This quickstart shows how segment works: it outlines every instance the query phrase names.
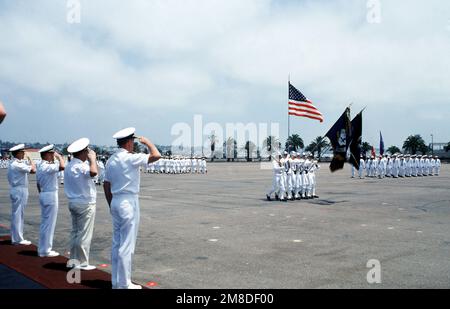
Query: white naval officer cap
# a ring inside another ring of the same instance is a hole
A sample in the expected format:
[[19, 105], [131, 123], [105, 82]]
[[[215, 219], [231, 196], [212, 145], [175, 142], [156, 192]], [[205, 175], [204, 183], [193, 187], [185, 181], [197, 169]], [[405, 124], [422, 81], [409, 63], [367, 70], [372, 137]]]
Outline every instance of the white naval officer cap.
[[9, 149], [11, 150], [8, 151], [12, 152], [21, 151], [19, 150], [24, 150], [25, 148], [25, 144], [20, 144], [18, 145], [17, 145]]
[[133, 136], [136, 130], [134, 127], [130, 127], [121, 130], [117, 132], [113, 135], [113, 138], [118, 140], [128, 138]]
[[68, 152], [71, 153], [77, 153], [87, 148], [90, 142], [91, 141], [87, 138], [82, 138], [73, 142], [67, 149]]
[[55, 146], [53, 144], [49, 144], [51, 145], [48, 145], [44, 147], [39, 150], [39, 153], [51, 152], [55, 152], [54, 151]]

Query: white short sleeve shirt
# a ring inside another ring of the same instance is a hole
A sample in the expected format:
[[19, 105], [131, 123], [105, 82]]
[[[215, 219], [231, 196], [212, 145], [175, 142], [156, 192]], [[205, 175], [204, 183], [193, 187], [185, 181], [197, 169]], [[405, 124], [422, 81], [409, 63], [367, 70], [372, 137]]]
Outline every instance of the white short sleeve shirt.
[[36, 174], [37, 182], [41, 188], [41, 192], [52, 192], [58, 190], [58, 178], [57, 178], [59, 170], [59, 163], [55, 162], [56, 163], [47, 162], [49, 161], [42, 160], [40, 164], [38, 165]]
[[84, 205], [87, 204], [96, 204], [96, 195], [97, 193], [95, 185], [90, 175], [90, 167], [88, 162], [83, 162], [77, 158], [73, 158], [66, 167], [64, 171], [64, 189], [66, 196], [71, 203], [80, 204]]
[[113, 195], [124, 194], [139, 194], [140, 184], [140, 167], [144, 167], [148, 165], [149, 154], [133, 154], [122, 148], [121, 148], [109, 158], [106, 165], [105, 180], [111, 184], [111, 192]]

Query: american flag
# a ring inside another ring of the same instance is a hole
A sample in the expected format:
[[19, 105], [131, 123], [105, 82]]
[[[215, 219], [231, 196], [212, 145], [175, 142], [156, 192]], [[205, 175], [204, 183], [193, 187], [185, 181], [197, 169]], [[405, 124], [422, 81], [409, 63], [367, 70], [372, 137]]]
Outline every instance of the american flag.
[[289, 83], [289, 98], [288, 105], [289, 115], [309, 118], [318, 120], [323, 123], [323, 116], [321, 112], [314, 106], [310, 100], [305, 97], [302, 93]]

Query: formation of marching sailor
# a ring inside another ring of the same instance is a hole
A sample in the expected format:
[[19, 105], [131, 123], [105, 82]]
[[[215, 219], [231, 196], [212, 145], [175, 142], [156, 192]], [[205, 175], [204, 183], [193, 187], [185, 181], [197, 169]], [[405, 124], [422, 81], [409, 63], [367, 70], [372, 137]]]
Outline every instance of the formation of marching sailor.
[[[361, 155], [358, 173], [359, 178], [369, 177], [374, 177], [383, 178], [388, 177], [397, 178], [412, 177], [435, 176], [439, 176], [441, 167], [441, 162], [438, 156], [418, 155], [403, 154], [398, 153], [391, 155], [381, 155], [377, 157], [371, 156], [365, 160]], [[355, 178], [355, 170], [352, 168], [352, 178]]]
[[273, 172], [272, 187], [266, 195], [267, 200], [272, 200], [272, 196], [277, 200], [283, 201], [318, 198], [316, 194], [316, 177], [315, 173], [320, 167], [317, 161], [311, 153], [303, 153], [303, 154], [292, 151], [290, 154], [286, 151], [282, 154], [278, 153], [272, 162], [273, 166]]
[[175, 157], [163, 156], [160, 160], [148, 164], [146, 171], [147, 173], [162, 174], [207, 174], [207, 170], [206, 157]]

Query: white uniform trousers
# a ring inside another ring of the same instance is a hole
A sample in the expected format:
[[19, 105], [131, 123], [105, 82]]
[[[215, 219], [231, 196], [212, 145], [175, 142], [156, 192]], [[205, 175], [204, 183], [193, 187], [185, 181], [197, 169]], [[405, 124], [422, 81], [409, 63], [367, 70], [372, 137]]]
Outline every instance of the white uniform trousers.
[[358, 172], [359, 178], [363, 178], [364, 176], [363, 177], [364, 169], [363, 170], [362, 165], [360, 165]]
[[39, 200], [41, 208], [41, 219], [39, 240], [38, 253], [40, 255], [46, 255], [52, 250], [54, 233], [57, 218], [58, 206], [58, 191], [53, 191], [51, 192], [41, 192], [39, 195]]
[[140, 215], [138, 195], [128, 194], [121, 194], [117, 195], [114, 195], [111, 203], [111, 211], [113, 222], [113, 235], [111, 259], [112, 259], [112, 282], [113, 288], [127, 288], [131, 283], [132, 261], [132, 255], [134, 254], [137, 236], [138, 232]]
[[288, 172], [286, 176], [287, 178], [287, 187], [288, 193], [287, 191], [288, 198], [292, 198], [292, 192], [294, 191], [295, 183], [294, 173], [291, 171], [289, 174]]
[[299, 192], [301, 192], [302, 188], [302, 181], [301, 174], [300, 172], [296, 172], [294, 176], [295, 178], [295, 198], [299, 198]]
[[283, 199], [284, 197], [285, 191], [285, 187], [284, 182], [282, 178], [283, 178], [281, 174], [274, 174], [273, 177], [272, 185], [272, 189], [269, 191], [267, 195], [271, 196], [274, 193], [278, 195], [280, 199]]
[[72, 228], [70, 238], [70, 258], [79, 261], [80, 265], [89, 265], [89, 256], [90, 248], [94, 227], [94, 223], [96, 211], [96, 204], [78, 204], [69, 202], [69, 209], [72, 219]]
[[309, 196], [310, 197], [315, 195], [315, 174], [314, 172], [310, 172], [309, 171], [308, 176], [309, 183], [307, 196]]
[[24, 218], [24, 211], [26, 207], [28, 199], [28, 187], [12, 187], [10, 190], [10, 198], [12, 203], [11, 228], [11, 243], [18, 243], [24, 240], [23, 236]]
[[301, 194], [302, 192], [302, 197], [304, 197], [306, 196], [309, 184], [308, 173], [307, 175], [306, 171], [304, 171], [301, 173], [302, 183], [302, 189]]

